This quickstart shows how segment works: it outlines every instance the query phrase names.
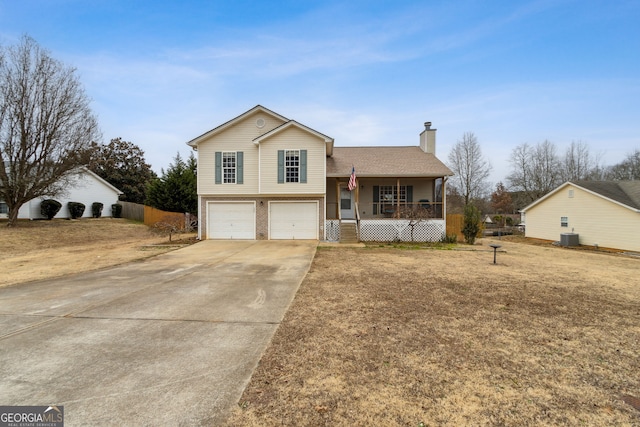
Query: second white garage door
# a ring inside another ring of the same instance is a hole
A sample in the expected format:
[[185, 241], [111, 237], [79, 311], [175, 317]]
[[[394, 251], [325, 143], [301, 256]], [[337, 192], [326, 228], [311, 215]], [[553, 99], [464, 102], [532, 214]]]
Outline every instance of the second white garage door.
[[208, 220], [207, 224], [208, 232], [209, 239], [247, 239], [251, 240], [256, 238], [255, 225], [255, 202], [210, 202], [208, 205]]
[[270, 239], [318, 239], [318, 202], [270, 202], [269, 211], [269, 215]]

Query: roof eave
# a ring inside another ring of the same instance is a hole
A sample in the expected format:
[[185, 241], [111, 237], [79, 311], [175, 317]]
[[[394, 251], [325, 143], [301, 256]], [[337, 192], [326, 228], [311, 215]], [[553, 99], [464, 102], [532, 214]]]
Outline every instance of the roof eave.
[[283, 121], [287, 122], [290, 120], [285, 117], [266, 108], [261, 105], [256, 105], [256, 106], [245, 112], [222, 124], [187, 142], [186, 144], [197, 150], [197, 145], [203, 140], [215, 135], [220, 132], [232, 126], [242, 120], [246, 117], [258, 111], [261, 111]]
[[[452, 174], [392, 174], [364, 174], [356, 172], [357, 178], [440, 178], [448, 176], [452, 176]], [[327, 174], [326, 176], [329, 178], [347, 178], [351, 175], [342, 173], [340, 174]]]
[[608, 201], [630, 210], [637, 213], [640, 213], [640, 209], [633, 207], [610, 198], [601, 194], [597, 192], [584, 187], [571, 181], [566, 182], [537, 200], [528, 205], [518, 212], [525, 212], [529, 209], [537, 205], [558, 192], [569, 185], [572, 185], [590, 194]]

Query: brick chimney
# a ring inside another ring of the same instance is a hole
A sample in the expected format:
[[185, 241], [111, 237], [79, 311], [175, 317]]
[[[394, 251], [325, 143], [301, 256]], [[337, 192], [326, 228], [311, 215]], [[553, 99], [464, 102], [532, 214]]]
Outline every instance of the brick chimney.
[[437, 129], [431, 129], [431, 122], [424, 122], [425, 129], [420, 135], [420, 147], [424, 152], [436, 155], [435, 154], [436, 142], [436, 133]]

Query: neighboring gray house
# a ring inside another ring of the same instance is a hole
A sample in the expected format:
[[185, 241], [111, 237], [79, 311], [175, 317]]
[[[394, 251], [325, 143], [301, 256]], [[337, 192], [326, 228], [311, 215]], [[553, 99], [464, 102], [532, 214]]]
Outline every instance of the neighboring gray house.
[[[102, 217], [108, 217], [112, 216], [111, 205], [117, 203], [120, 194], [124, 194], [112, 185], [85, 167], [81, 167], [77, 172], [73, 174], [72, 182], [64, 194], [53, 197], [40, 197], [32, 200], [24, 204], [20, 209], [18, 215], [18, 219], [40, 219], [44, 218], [40, 212], [40, 205], [42, 200], [49, 198], [55, 199], [63, 205], [55, 218], [70, 218], [67, 202], [77, 202], [82, 203], [86, 206], [82, 217], [92, 217], [92, 203], [99, 202], [103, 204]], [[8, 206], [2, 201], [0, 201], [0, 218], [6, 218], [8, 213]]]
[[577, 181], [564, 183], [554, 190], [521, 210], [522, 219], [526, 224], [525, 233], [527, 237], [558, 241], [562, 233], [573, 233], [578, 234], [580, 244], [584, 245], [640, 252], [640, 181]]

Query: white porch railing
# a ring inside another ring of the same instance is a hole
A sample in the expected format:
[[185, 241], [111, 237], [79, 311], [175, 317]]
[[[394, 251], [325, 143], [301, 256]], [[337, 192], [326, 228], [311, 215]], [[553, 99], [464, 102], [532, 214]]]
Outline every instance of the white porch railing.
[[[410, 242], [434, 242], [439, 241], [446, 235], [446, 224], [445, 220], [439, 219], [420, 220], [422, 221], [403, 219], [361, 219], [359, 222], [359, 236], [361, 241], [370, 241], [391, 242], [395, 241]], [[340, 241], [340, 225], [339, 220], [327, 220], [325, 223], [327, 238], [330, 241]]]

